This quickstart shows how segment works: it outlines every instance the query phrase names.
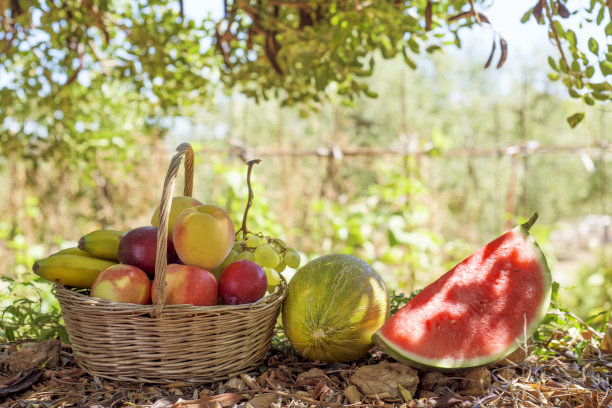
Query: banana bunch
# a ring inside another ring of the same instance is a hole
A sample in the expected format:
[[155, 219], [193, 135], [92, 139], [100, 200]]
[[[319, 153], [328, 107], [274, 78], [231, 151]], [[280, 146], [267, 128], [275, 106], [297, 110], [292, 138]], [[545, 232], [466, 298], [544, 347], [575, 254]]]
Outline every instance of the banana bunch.
[[88, 252], [82, 250], [77, 247], [71, 247], [60, 250], [51, 255], [76, 255], [95, 258], [96, 257]]
[[81, 237], [78, 243], [78, 247], [67, 248], [59, 251], [46, 258], [38, 260], [34, 263], [33, 268], [34, 273], [50, 281], [77, 288], [90, 288], [99, 273], [103, 270], [118, 263], [118, 248], [120, 239], [124, 231], [102, 229], [93, 231]]
[[126, 231], [122, 231], [107, 229], [99, 229], [82, 236], [78, 242], [78, 248], [98, 258], [105, 259], [117, 262], [118, 258], [118, 253], [119, 241]]
[[56, 253], [46, 258], [38, 260], [34, 263], [33, 268], [34, 273], [50, 281], [77, 288], [90, 288], [92, 284], [100, 272], [110, 266], [116, 264], [116, 262], [110, 261], [89, 256], [61, 253]]

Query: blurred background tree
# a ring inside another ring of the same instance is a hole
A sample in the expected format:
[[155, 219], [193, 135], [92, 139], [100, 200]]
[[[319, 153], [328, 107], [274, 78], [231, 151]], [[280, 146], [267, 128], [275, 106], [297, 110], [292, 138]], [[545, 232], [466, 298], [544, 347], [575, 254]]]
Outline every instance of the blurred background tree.
[[[184, 15], [183, 2], [174, 0], [124, 1], [4, 1], [0, 2], [1, 33], [0, 72], [3, 76], [1, 96], [5, 106], [0, 113], [0, 122], [12, 132], [3, 132], [2, 146], [15, 153], [34, 143], [39, 150], [44, 141], [50, 150], [59, 144], [68, 152], [71, 148], [56, 140], [59, 125], [71, 140], [79, 141], [78, 131], [66, 121], [79, 119], [79, 111], [88, 99], [78, 107], [66, 102], [80, 96], [81, 88], [109, 93], [102, 84], [118, 84], [132, 103], [147, 101], [147, 117], [156, 119], [196, 102], [201, 103], [211, 97], [217, 84], [256, 99], [279, 98], [284, 104], [316, 107], [317, 102], [338, 94], [351, 100], [359, 95], [376, 96], [365, 79], [373, 74], [376, 54], [390, 59], [400, 54], [408, 66], [415, 68], [418, 56], [461, 45], [459, 32], [477, 25], [485, 27], [494, 34], [486, 67], [501, 67], [506, 60], [508, 44], [485, 15], [488, 3], [483, 0], [406, 1], [254, 0], [224, 0], [224, 18], [196, 21]], [[604, 39], [612, 35], [611, 4], [603, 0], [582, 1], [571, 10], [560, 0], [537, 0], [525, 10], [523, 21], [533, 19], [548, 27], [548, 35], [559, 53], [549, 57], [551, 79], [562, 81], [571, 96], [589, 105], [612, 98], [612, 46]], [[564, 22], [573, 16], [582, 25], [593, 25], [606, 35], [580, 40], [574, 29]], [[573, 127], [582, 119], [583, 111], [570, 116], [569, 122]], [[7, 138], [14, 134], [32, 136], [13, 138], [13, 144]], [[41, 113], [36, 107], [48, 109]]]

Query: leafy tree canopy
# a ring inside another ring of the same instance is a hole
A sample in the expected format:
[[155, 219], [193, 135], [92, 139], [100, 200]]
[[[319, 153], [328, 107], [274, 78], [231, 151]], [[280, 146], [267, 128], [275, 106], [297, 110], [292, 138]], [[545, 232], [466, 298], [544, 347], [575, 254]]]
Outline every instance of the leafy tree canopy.
[[[89, 143], [83, 132], [93, 128], [104, 140], [130, 130], [117, 123], [117, 114], [125, 121], [128, 116], [122, 110], [129, 109], [150, 123], [181, 108], [210, 100], [217, 86], [238, 91], [256, 100], [278, 97], [287, 105], [316, 103], [335, 93], [350, 99], [361, 95], [376, 96], [365, 82], [374, 69], [374, 55], [380, 53], [387, 59], [401, 54], [408, 65], [415, 68], [417, 56], [460, 45], [459, 30], [477, 25], [490, 28], [494, 34], [490, 57], [483, 65], [492, 69], [504, 65], [508, 44], [489, 22], [485, 8], [491, 3], [484, 0], [350, 1], [326, 0], [224, 0], [224, 18], [195, 21], [184, 15], [181, 0], [114, 1], [106, 0], [0, 0], [0, 141], [4, 152], [40, 150], [71, 142], [65, 149], [82, 149]], [[572, 15], [598, 27], [610, 38], [612, 34], [612, 2], [604, 0], [583, 1], [579, 9], [569, 10], [562, 0], [534, 0], [534, 4], [524, 12], [523, 22], [533, 19], [548, 27], [548, 34], [558, 53], [550, 56], [550, 79], [562, 81], [571, 96], [589, 104], [612, 99], [612, 45], [590, 37], [584, 46], [566, 22]], [[581, 121], [583, 113], [567, 118], [572, 127]], [[109, 103], [118, 97], [121, 103]]]

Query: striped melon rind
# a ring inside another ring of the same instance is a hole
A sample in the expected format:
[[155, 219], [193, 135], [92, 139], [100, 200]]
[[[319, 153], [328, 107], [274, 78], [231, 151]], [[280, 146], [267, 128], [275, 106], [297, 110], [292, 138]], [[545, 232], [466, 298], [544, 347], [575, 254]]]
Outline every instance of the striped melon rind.
[[345, 362], [357, 360], [365, 355], [373, 345], [372, 335], [389, 318], [389, 300], [387, 288], [381, 277], [367, 262], [352, 255], [340, 254], [328, 254], [312, 260], [298, 270], [289, 283], [287, 296], [283, 304], [282, 315], [283, 326], [287, 336], [292, 345], [299, 354], [309, 359], [330, 362]]

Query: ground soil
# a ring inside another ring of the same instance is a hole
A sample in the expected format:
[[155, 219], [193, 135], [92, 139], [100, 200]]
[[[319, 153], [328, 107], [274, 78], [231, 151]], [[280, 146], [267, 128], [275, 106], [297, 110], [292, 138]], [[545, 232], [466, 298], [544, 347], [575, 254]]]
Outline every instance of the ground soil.
[[[559, 346], [557, 352], [546, 356], [537, 356], [530, 350], [520, 349], [507, 359], [489, 366], [452, 372], [417, 370], [396, 362], [374, 349], [360, 361], [344, 364], [328, 364], [304, 359], [294, 353], [287, 344], [275, 343], [264, 362], [250, 371], [226, 380], [208, 384], [190, 384], [179, 381], [163, 384], [126, 383], [92, 376], [79, 367], [70, 346], [57, 341], [49, 343], [24, 342], [0, 345], [0, 406], [9, 408], [86, 407], [118, 408], [123, 407], [179, 408], [248, 407], [371, 407], [572, 407], [596, 408], [612, 407], [611, 375], [612, 355], [601, 349], [609, 340], [604, 333], [575, 332], [575, 341]], [[587, 345], [579, 356], [575, 353], [577, 341]], [[28, 360], [35, 365], [28, 368]]]

